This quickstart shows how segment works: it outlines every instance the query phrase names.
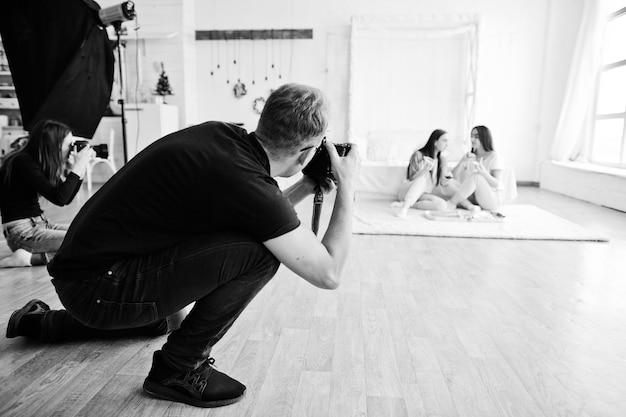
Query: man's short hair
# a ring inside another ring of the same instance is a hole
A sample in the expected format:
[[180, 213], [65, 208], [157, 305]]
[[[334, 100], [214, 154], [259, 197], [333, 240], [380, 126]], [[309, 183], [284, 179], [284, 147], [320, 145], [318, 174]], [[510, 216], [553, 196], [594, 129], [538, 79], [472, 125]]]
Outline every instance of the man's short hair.
[[322, 135], [327, 130], [327, 104], [323, 94], [318, 88], [292, 83], [283, 85], [273, 92], [269, 97], [262, 111], [256, 132], [257, 136], [272, 157], [281, 157], [294, 154], [306, 143], [311, 139]]

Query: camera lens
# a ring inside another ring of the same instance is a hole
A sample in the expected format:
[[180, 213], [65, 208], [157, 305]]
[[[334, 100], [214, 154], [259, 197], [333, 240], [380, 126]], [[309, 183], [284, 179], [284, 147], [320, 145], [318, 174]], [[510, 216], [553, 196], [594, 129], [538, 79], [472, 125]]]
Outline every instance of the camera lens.
[[95, 145], [91, 148], [95, 150], [96, 157], [104, 159], [107, 159], [109, 155], [108, 150], [108, 145], [106, 144], [98, 144], [100, 145]]

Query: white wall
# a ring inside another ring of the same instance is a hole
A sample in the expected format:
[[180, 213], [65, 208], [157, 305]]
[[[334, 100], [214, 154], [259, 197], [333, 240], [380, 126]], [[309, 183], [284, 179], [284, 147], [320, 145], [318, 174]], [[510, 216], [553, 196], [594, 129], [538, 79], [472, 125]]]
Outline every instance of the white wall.
[[[539, 181], [539, 163], [547, 158], [562, 99], [583, 0], [321, 0], [314, 2], [302, 0], [235, 0], [227, 2], [216, 0], [135, 0], [141, 30], [150, 33], [179, 32], [175, 38], [166, 39], [157, 37], [140, 42], [140, 80], [145, 87], [153, 89], [158, 77], [154, 64], [164, 61], [175, 95], [167, 101], [180, 107], [181, 126], [206, 120], [220, 120], [243, 123], [248, 130], [255, 129], [258, 117], [251, 108], [254, 98], [269, 95], [270, 90], [286, 82], [300, 82], [320, 87], [330, 99], [333, 112], [330, 127], [333, 138], [345, 137], [347, 127], [347, 103], [349, 67], [349, 33], [351, 16], [361, 14], [476, 14], [481, 16], [476, 114], [475, 124], [485, 124], [492, 129], [496, 148], [514, 168], [519, 181]], [[226, 83], [226, 48], [224, 42], [193, 41], [194, 30], [285, 29], [313, 28], [315, 39], [273, 42], [256, 41], [253, 48], [251, 41], [229, 42], [229, 60], [238, 46], [241, 75], [231, 63], [228, 77], [231, 83]], [[236, 99], [231, 89], [239, 76], [246, 85], [249, 94]], [[277, 68], [273, 70], [265, 66], [266, 53]], [[215, 69], [218, 47], [222, 57], [220, 70]], [[101, 6], [116, 5], [118, 1], [101, 0]], [[129, 69], [134, 58], [129, 42]], [[283, 79], [278, 79], [278, 67]], [[267, 69], [268, 81], [263, 80]], [[213, 67], [214, 77], [208, 74]], [[252, 71], [254, 55], [254, 77]]]
[[357, 14], [431, 14], [468, 13], [481, 15], [476, 116], [476, 124], [485, 124], [492, 129], [496, 147], [513, 166], [520, 181], [539, 181], [539, 162], [546, 158], [558, 115], [583, 0], [487, 0], [477, 1], [455, 0], [423, 1], [393, 0], [382, 1], [346, 0], [294, 1], [272, 0], [261, 2], [249, 0], [226, 2], [196, 1], [196, 26], [198, 30], [284, 28], [314, 28], [314, 40], [294, 41], [292, 72], [283, 71], [282, 81], [272, 76], [268, 82], [257, 82], [254, 87], [242, 77], [249, 89], [249, 95], [236, 99], [232, 93], [232, 82], [228, 85], [221, 76], [209, 76], [211, 48], [215, 48], [215, 41], [197, 41], [199, 106], [199, 119], [218, 119], [241, 122], [249, 129], [254, 129], [258, 120], [251, 108], [252, 100], [258, 96], [267, 96], [270, 89], [288, 81], [310, 83], [323, 89], [330, 98], [334, 113], [331, 122], [331, 131], [337, 137], [345, 136], [347, 121], [349, 30], [350, 16]]
[[[183, 127], [198, 121], [197, 112], [197, 100], [195, 22], [195, 2], [188, 0], [133, 0], [137, 16], [136, 20], [123, 22], [123, 27], [129, 32], [123, 38], [126, 45], [125, 59], [126, 63], [126, 103], [140, 102], [153, 99], [151, 95], [155, 88], [161, 71], [160, 63], [163, 64], [174, 94], [166, 98], [167, 103], [179, 106], [179, 125]], [[103, 8], [120, 4], [121, 0], [98, 0], [98, 4]], [[136, 25], [140, 28], [135, 31]]]

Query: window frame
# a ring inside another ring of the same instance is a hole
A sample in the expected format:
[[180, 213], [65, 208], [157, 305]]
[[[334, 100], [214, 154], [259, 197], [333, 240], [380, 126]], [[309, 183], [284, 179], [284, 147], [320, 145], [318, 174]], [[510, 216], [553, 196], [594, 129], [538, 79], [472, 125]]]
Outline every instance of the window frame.
[[[621, 60], [601, 65], [597, 73], [596, 80], [595, 96], [593, 103], [593, 114], [591, 130], [591, 140], [587, 149], [587, 153], [591, 162], [600, 165], [621, 168], [626, 168], [626, 105], [622, 112], [614, 113], [598, 113], [598, 102], [600, 90], [600, 81], [604, 73], [611, 70], [622, 67], [626, 67], [626, 55]], [[613, 120], [615, 119], [622, 120], [622, 128], [620, 154], [619, 158], [620, 162], [614, 163], [599, 161], [592, 159], [593, 150], [596, 140], [595, 136], [596, 124], [599, 120]], [[610, 21], [626, 15], [626, 7], [623, 7], [609, 14], [606, 21], [607, 26]]]

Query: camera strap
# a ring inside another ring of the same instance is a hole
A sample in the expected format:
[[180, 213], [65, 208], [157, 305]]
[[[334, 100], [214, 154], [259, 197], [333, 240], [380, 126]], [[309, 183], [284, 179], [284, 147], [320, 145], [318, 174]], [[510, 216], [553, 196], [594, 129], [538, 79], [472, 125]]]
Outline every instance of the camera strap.
[[316, 192], [314, 196], [313, 204], [312, 225], [312, 230], [316, 236], [319, 229], [319, 222], [321, 214], [323, 201], [324, 197], [320, 186], [318, 185], [316, 188]]

